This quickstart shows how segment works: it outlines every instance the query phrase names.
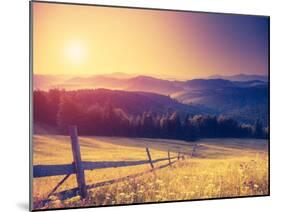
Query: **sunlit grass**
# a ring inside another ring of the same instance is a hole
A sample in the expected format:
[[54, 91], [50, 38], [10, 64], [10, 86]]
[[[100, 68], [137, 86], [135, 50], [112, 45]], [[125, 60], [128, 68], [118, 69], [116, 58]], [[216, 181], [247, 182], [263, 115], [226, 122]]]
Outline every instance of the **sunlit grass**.
[[[196, 154], [196, 158], [187, 158], [183, 161], [178, 162], [169, 167], [124, 182], [89, 190], [88, 199], [82, 200], [78, 197], [62, 201], [56, 199], [44, 207], [48, 208], [77, 207], [95, 205], [122, 204], [165, 201], [198, 199], [268, 194], [268, 171], [267, 144], [265, 140], [213, 139], [197, 141], [199, 146]], [[80, 137], [82, 159], [88, 161], [137, 160], [148, 159], [144, 147], [147, 146], [151, 147], [151, 153], [153, 160], [162, 157], [167, 157], [167, 148], [175, 152], [171, 155], [176, 156], [176, 152], [181, 147], [182, 151], [190, 152], [192, 148], [193, 143], [178, 141], [165, 140], [93, 137]], [[72, 162], [70, 142], [68, 137], [58, 136], [34, 136], [34, 164], [59, 164]], [[86, 184], [90, 184], [120, 177], [150, 169], [149, 164], [131, 167], [100, 169], [92, 171], [86, 171]], [[50, 191], [64, 176], [53, 177], [37, 178], [33, 180], [33, 189], [34, 202], [44, 199]], [[74, 174], [59, 189], [59, 191], [72, 188], [77, 186]], [[157, 163], [159, 165], [167, 162]]]

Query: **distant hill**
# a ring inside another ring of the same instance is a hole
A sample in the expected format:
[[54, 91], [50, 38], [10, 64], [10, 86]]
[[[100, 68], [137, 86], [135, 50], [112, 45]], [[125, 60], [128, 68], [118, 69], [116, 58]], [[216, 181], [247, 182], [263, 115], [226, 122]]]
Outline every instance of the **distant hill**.
[[167, 95], [177, 92], [181, 90], [182, 90], [183, 82], [172, 81], [159, 79], [151, 77], [143, 76], [137, 76], [139, 77], [132, 78], [127, 81], [127, 85], [125, 86], [125, 90], [134, 91], [142, 91], [156, 93]]
[[98, 76], [82, 77], [75, 77], [68, 80], [61, 84], [62, 87], [71, 88], [71, 89], [92, 88], [102, 88], [119, 89], [117, 88], [123, 89], [124, 85], [124, 83], [128, 80], [126, 79], [122, 79], [106, 76], [100, 75], [96, 75]]
[[[117, 78], [106, 75], [93, 75], [95, 76], [79, 77], [73, 77], [69, 79], [65, 80], [55, 79], [52, 78], [51, 83], [45, 84], [41, 87], [45, 90], [48, 85], [50, 90], [50, 88], [63, 88], [67, 90], [85, 89], [92, 88], [100, 88], [115, 89], [131, 91], [141, 91], [161, 94], [168, 95], [178, 91], [182, 90], [183, 82], [175, 81], [164, 80], [146, 76], [140, 76], [128, 78]], [[38, 80], [38, 78], [35, 79], [37, 85], [42, 85]], [[48, 77], [44, 78], [49, 82]], [[44, 79], [40, 79], [41, 82]]]
[[256, 119], [260, 119], [267, 126], [268, 118], [268, 87], [263, 85], [264, 86], [248, 86], [248, 87], [244, 85], [244, 87], [232, 86], [234, 87], [221, 87], [210, 89], [207, 88], [176, 93], [172, 97], [177, 99], [181, 102], [186, 104], [203, 105], [209, 108], [211, 108], [217, 111], [217, 113], [231, 116], [235, 118], [240, 121], [248, 123], [254, 123]]
[[[186, 104], [179, 103], [178, 101], [167, 96], [162, 95], [153, 93], [143, 92], [135, 92], [115, 90], [103, 89], [96, 89], [94, 90], [79, 90], [79, 95], [74, 95], [75, 101], [82, 105], [88, 106], [97, 105], [102, 106], [110, 104], [112, 107], [121, 109], [125, 112], [129, 114], [136, 115], [141, 115], [144, 111], [148, 112], [149, 111], [156, 114], [163, 114], [169, 112], [177, 111], [185, 116], [186, 113], [195, 114], [203, 114], [212, 113], [212, 111], [202, 106], [197, 106]], [[76, 94], [76, 91], [70, 92], [71, 93]]]
[[[236, 117], [239, 121], [247, 123], [252, 123], [257, 119], [261, 119], [266, 126], [268, 119], [268, 84], [266, 76], [239, 74], [241, 75], [230, 76], [226, 77], [234, 80], [223, 79], [225, 76], [214, 76], [214, 79], [197, 79], [182, 81], [165, 80], [147, 76], [140, 76], [127, 78], [123, 77], [116, 78], [108, 75], [101, 75], [82, 77], [76, 77], [68, 78], [61, 76], [56, 77], [52, 76], [34, 76], [34, 87], [46, 90], [52, 88], [63, 88], [67, 90], [88, 89], [96, 89], [91, 98], [84, 101], [92, 101], [96, 103], [103, 104], [109, 102], [129, 113], [139, 113], [149, 110], [155, 112], [166, 112], [170, 109], [190, 112], [195, 113], [225, 114]], [[123, 75], [118, 73], [114, 75]], [[82, 99], [77, 100], [82, 102]]]
[[240, 87], [266, 87], [268, 86], [268, 82], [267, 81], [253, 80], [251, 81], [233, 81], [232, 83], [237, 86]]
[[47, 90], [51, 88], [55, 87], [62, 82], [69, 79], [70, 78], [69, 76], [61, 75], [35, 75], [37, 74], [33, 75], [33, 88], [36, 89]]
[[210, 79], [223, 79], [233, 81], [251, 81], [256, 80], [263, 81], [267, 82], [268, 80], [268, 76], [266, 75], [251, 75], [243, 74], [240, 74], [236, 75], [229, 76], [219, 75], [213, 75], [207, 78]]
[[120, 79], [127, 79], [132, 78], [138, 76], [134, 74], [128, 74], [120, 72], [115, 72], [113, 73], [100, 75], [98, 76], [110, 77]]
[[99, 75], [76, 77], [78, 76], [73, 77], [60, 75], [34, 75], [34, 88], [46, 90], [53, 88], [63, 88], [69, 90], [95, 88], [101, 88], [116, 89], [132, 91], [143, 91], [168, 95], [185, 90], [208, 89], [239, 86], [243, 87], [267, 85], [267, 76], [255, 75], [248, 75], [242, 74], [231, 76], [224, 76], [216, 75], [212, 76], [207, 79], [196, 79], [184, 81], [166, 80], [148, 76], [134, 76], [121, 73], [115, 73], [111, 74]]
[[193, 79], [195, 80], [190, 80], [185, 82], [183, 87], [189, 90], [195, 90], [210, 89], [214, 89], [230, 87], [235, 87], [236, 85], [232, 82], [228, 80], [220, 79]]

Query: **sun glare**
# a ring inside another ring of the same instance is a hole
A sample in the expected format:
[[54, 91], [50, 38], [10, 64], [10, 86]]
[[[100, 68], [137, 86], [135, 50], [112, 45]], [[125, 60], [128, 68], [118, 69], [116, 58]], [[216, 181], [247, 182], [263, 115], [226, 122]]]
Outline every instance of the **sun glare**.
[[67, 44], [65, 50], [65, 55], [67, 60], [73, 63], [78, 64], [82, 63], [86, 56], [86, 50], [82, 43], [75, 41], [77, 42], [72, 42]]

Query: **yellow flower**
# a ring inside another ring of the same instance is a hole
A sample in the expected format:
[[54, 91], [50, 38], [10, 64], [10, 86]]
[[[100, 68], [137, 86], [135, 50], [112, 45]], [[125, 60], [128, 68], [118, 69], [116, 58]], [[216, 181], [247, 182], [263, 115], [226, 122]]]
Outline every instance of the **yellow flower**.
[[125, 193], [120, 193], [119, 196], [123, 196], [121, 197], [125, 196]]

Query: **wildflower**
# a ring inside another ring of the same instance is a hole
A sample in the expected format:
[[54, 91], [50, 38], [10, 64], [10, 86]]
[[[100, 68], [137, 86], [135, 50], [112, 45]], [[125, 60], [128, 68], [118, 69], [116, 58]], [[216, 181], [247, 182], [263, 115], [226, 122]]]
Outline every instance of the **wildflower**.
[[130, 195], [132, 196], [137, 195], [133, 192], [131, 192]]
[[162, 180], [158, 179], [156, 181], [157, 184], [162, 184], [164, 182]]
[[153, 185], [153, 183], [150, 183], [147, 185], [152, 187]]
[[124, 195], [125, 197], [125, 193], [120, 193], [119, 196], [123, 197]]
[[131, 198], [130, 194], [125, 196], [127, 197], [125, 198], [130, 199]]

